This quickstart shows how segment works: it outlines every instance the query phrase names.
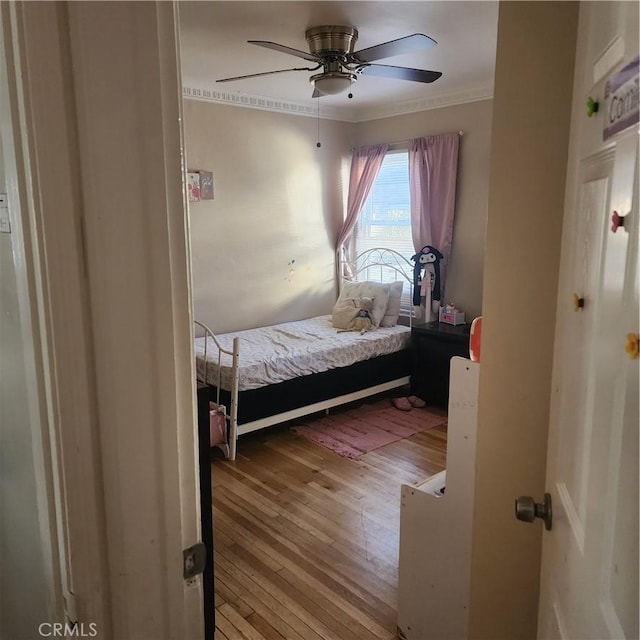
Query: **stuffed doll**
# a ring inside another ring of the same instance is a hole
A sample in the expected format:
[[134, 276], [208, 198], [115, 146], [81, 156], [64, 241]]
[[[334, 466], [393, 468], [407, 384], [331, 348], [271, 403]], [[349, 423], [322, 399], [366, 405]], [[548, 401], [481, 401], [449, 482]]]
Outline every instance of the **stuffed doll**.
[[359, 302], [359, 306], [360, 308], [357, 314], [351, 323], [348, 329], [339, 331], [337, 332], [354, 331], [358, 331], [362, 333], [366, 332], [372, 329], [373, 325], [371, 314], [374, 304], [374, 300], [369, 297], [362, 297]]
[[433, 275], [432, 296], [432, 302], [441, 301], [440, 280], [440, 261], [444, 256], [435, 248], [427, 244], [416, 254], [410, 259], [415, 262], [414, 269], [413, 298], [413, 302], [414, 306], [419, 306], [421, 302], [421, 285], [422, 279]]

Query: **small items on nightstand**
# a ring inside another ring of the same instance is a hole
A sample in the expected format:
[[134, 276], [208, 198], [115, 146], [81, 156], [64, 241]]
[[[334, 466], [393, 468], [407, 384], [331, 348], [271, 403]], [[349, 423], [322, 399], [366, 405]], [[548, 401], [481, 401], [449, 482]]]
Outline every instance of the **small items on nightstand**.
[[457, 309], [453, 303], [449, 303], [441, 308], [440, 306], [439, 315], [439, 322], [455, 325], [465, 324], [465, 314], [461, 310]]

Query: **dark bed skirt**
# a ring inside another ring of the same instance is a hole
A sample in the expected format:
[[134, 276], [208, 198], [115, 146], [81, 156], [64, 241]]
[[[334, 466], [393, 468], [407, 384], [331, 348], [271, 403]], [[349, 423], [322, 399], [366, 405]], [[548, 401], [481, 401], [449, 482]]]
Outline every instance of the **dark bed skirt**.
[[[402, 351], [355, 363], [347, 367], [343, 367], [286, 381], [257, 389], [239, 392], [238, 409], [238, 426], [250, 422], [354, 392], [410, 375], [411, 360], [409, 348]], [[229, 411], [230, 401], [230, 392], [221, 390], [221, 401]], [[210, 387], [210, 398], [215, 401], [216, 393], [215, 387]]]

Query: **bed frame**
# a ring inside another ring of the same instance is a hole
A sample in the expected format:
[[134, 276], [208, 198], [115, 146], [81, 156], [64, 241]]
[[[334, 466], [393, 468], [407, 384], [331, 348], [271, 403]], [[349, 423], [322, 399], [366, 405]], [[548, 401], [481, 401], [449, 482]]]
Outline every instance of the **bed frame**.
[[[238, 436], [324, 410], [399, 387], [408, 384], [411, 362], [409, 349], [359, 362], [351, 365], [247, 391], [238, 391], [240, 352], [240, 338], [233, 338], [232, 351], [223, 348], [212, 331], [203, 323], [194, 321], [206, 338], [210, 338], [217, 348], [218, 368], [217, 385], [209, 385], [207, 347], [209, 341], [205, 339], [204, 359], [205, 357], [204, 380], [197, 380], [209, 386], [210, 400], [224, 406], [228, 424], [228, 442], [220, 446], [228, 460], [235, 460]], [[421, 311], [410, 304], [413, 297], [413, 262], [391, 249], [375, 248], [364, 252], [352, 260], [344, 260], [339, 263], [340, 272], [339, 285], [340, 291], [346, 282], [372, 280], [376, 281], [405, 280], [409, 285], [409, 304], [401, 306], [401, 318], [408, 319], [409, 327]], [[223, 353], [232, 357], [231, 390], [221, 389], [221, 361]]]

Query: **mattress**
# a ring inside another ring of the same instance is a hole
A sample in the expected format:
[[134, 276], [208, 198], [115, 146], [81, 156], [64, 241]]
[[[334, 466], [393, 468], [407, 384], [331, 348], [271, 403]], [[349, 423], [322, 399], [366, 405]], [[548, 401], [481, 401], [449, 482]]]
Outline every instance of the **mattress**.
[[[320, 316], [315, 318], [215, 336], [224, 349], [232, 350], [233, 337], [240, 338], [239, 391], [246, 391], [337, 368], [350, 366], [355, 363], [409, 348], [411, 333], [409, 327], [398, 325], [394, 327], [379, 328], [362, 334], [355, 332], [339, 332], [331, 325], [331, 316]], [[207, 382], [215, 387], [218, 381], [218, 350], [212, 339], [207, 338]], [[195, 340], [196, 363], [199, 380], [205, 379], [205, 337]], [[230, 390], [232, 357], [222, 353], [221, 364], [221, 388]]]

